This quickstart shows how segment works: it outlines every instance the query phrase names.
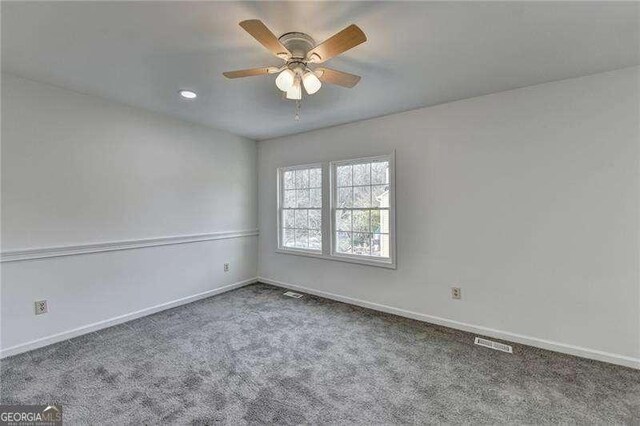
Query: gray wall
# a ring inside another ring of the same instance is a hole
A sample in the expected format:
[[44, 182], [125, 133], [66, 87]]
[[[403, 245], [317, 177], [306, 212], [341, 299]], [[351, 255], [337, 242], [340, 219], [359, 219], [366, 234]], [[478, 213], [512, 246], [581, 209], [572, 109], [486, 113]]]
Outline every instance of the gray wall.
[[[257, 265], [257, 194], [255, 142], [238, 136], [59, 88], [3, 74], [2, 79], [2, 251], [54, 248], [89, 244], [215, 233], [231, 231], [253, 231], [255, 235], [109, 252], [2, 263], [2, 328], [1, 343], [3, 352], [26, 349], [69, 336], [83, 327], [99, 327], [132, 314], [139, 315], [152, 308], [205, 293], [227, 285], [255, 278]], [[35, 317], [33, 301], [47, 299], [50, 313]], [[223, 273], [224, 262], [231, 262], [231, 272]]]
[[[446, 325], [580, 355], [640, 367], [639, 212], [638, 67], [525, 88], [262, 142], [259, 143], [259, 275], [270, 282], [300, 286], [313, 292]], [[397, 230], [398, 270], [392, 270], [276, 253], [276, 167], [385, 154], [396, 150]], [[451, 300], [450, 286], [462, 286], [462, 301]]]

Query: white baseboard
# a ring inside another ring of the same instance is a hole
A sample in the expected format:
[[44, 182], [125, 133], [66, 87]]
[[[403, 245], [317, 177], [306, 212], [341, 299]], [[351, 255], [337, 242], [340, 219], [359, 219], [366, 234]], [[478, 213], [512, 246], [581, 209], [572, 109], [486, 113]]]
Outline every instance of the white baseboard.
[[4, 349], [0, 350], [0, 359], [63, 341], [85, 334], [106, 328], [178, 306], [216, 295], [248, 285], [257, 282], [257, 278], [252, 278], [242, 281], [193, 295], [143, 309], [116, 317], [94, 323], [74, 329], [38, 339]]
[[292, 284], [263, 277], [259, 277], [257, 281], [276, 286], [295, 290], [354, 305], [421, 321], [464, 331], [544, 349], [619, 365], [636, 369], [640, 369], [640, 358], [636, 358], [562, 343], [537, 338], [499, 330], [415, 312], [380, 304]]

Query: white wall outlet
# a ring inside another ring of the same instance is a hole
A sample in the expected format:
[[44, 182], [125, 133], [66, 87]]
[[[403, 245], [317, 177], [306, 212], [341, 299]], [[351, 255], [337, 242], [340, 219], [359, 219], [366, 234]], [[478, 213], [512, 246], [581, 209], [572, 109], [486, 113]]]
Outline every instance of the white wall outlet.
[[47, 306], [47, 302], [46, 300], [42, 300], [40, 301], [36, 301], [34, 302], [35, 306], [35, 314], [38, 315], [44, 314], [48, 312]]
[[224, 272], [229, 272], [230, 268], [230, 263], [224, 263], [223, 270], [224, 268]]
[[452, 287], [451, 290], [451, 295], [452, 299], [461, 299], [461, 288], [457, 287]]

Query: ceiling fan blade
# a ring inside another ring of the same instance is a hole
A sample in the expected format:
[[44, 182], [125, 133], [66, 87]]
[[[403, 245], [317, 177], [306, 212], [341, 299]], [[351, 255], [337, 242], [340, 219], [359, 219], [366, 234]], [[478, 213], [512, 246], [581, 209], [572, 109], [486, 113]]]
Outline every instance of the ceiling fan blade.
[[265, 25], [262, 21], [256, 19], [252, 20], [246, 20], [239, 23], [239, 25], [251, 35], [265, 47], [277, 56], [285, 60], [291, 57], [291, 53]]
[[352, 24], [323, 42], [308, 52], [307, 57], [308, 60], [315, 63], [322, 63], [364, 42], [367, 40], [366, 36], [360, 28], [356, 25]]
[[276, 72], [280, 69], [276, 67], [263, 67], [261, 68], [256, 68], [240, 70], [224, 72], [223, 75], [228, 78], [231, 79], [261, 75], [267, 74], [271, 74]]
[[327, 68], [321, 68], [316, 68], [314, 72], [322, 82], [333, 84], [349, 88], [353, 87], [360, 81], [361, 77], [359, 76], [344, 72]]

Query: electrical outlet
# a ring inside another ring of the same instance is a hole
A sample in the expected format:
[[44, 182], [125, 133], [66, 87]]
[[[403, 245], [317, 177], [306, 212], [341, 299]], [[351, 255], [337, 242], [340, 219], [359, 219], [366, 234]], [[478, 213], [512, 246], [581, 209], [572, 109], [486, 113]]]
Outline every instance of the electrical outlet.
[[230, 263], [224, 263], [224, 272], [229, 272], [230, 268]]
[[452, 287], [451, 290], [451, 297], [454, 299], [461, 299], [461, 288], [457, 287]]
[[44, 314], [48, 312], [47, 305], [47, 301], [45, 300], [40, 300], [42, 301], [38, 301], [34, 302], [35, 306], [35, 314], [38, 315]]

